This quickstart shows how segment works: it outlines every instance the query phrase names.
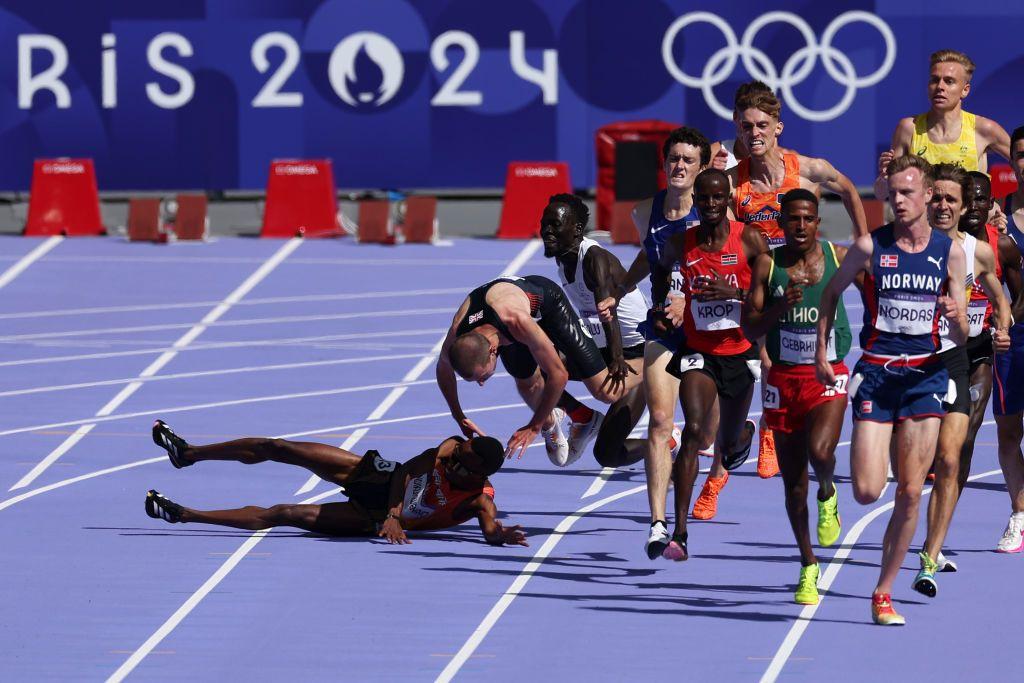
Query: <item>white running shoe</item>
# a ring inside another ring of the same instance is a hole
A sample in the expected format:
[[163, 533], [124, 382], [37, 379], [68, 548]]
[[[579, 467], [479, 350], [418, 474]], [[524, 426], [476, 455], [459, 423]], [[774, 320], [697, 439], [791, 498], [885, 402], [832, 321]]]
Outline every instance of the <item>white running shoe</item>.
[[1024, 550], [1024, 513], [1015, 513], [1011, 515], [1005, 531], [996, 548], [997, 552], [1008, 553], [1017, 553]]
[[566, 464], [572, 464], [584, 454], [590, 441], [595, 438], [604, 420], [605, 414], [595, 410], [592, 415], [591, 419], [585, 423], [572, 423], [569, 430], [568, 461]]
[[570, 444], [561, 423], [565, 420], [565, 412], [560, 408], [556, 408], [551, 412], [554, 422], [551, 428], [542, 430], [546, 452], [551, 462], [558, 467], [566, 467], [570, 462]]
[[[673, 429], [671, 434], [670, 447], [670, 456], [674, 461], [681, 447], [681, 431], [678, 426], [673, 425]], [[674, 441], [674, 447], [672, 444]]]
[[940, 550], [936, 559], [937, 569], [938, 572], [944, 572], [949, 573], [958, 571], [957, 563], [947, 558]]
[[671, 537], [665, 523], [659, 520], [651, 524], [649, 536], [645, 544], [645, 551], [649, 559], [653, 560], [660, 557], [669, 544]]

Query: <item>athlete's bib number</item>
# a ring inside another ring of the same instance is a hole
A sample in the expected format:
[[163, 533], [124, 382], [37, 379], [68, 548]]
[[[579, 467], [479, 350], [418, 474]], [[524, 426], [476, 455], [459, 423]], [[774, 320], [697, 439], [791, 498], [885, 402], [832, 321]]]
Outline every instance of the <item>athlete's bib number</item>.
[[933, 332], [936, 313], [936, 297], [932, 295], [899, 294], [894, 296], [880, 296], [878, 300], [875, 325], [876, 329], [883, 332], [913, 335], [925, 335]]
[[607, 346], [607, 342], [604, 327], [597, 313], [584, 312], [585, 317], [581, 319], [584, 328], [589, 334], [599, 348], [603, 348]]
[[734, 300], [700, 301], [693, 299], [690, 303], [692, 317], [696, 329], [700, 331], [717, 331], [740, 328], [741, 301]]
[[[813, 364], [815, 360], [817, 337], [817, 332], [815, 328], [789, 328], [781, 327], [779, 331], [780, 355], [780, 360], [787, 363], [805, 365]], [[829, 361], [836, 361], [835, 341], [834, 330], [830, 330], [827, 349], [827, 357]]]
[[[969, 337], [975, 337], [981, 334], [983, 330], [985, 321], [985, 315], [988, 305], [988, 300], [975, 300], [968, 303], [968, 307]], [[947, 324], [945, 317], [942, 318], [943, 323]]]
[[835, 383], [830, 387], [827, 385], [821, 395], [824, 397], [829, 397], [839, 395], [844, 395], [847, 393], [847, 389], [849, 382], [849, 375], [845, 374], [835, 376]]
[[704, 360], [703, 355], [699, 353], [687, 355], [681, 356], [679, 362], [679, 373], [681, 374], [691, 370], [698, 370], [704, 368]]
[[767, 409], [780, 409], [780, 393], [778, 388], [772, 385], [763, 382], [762, 399], [763, 407]]
[[680, 271], [680, 264], [677, 260], [672, 267], [671, 275], [670, 296], [683, 296], [684, 288], [684, 279], [682, 274]]

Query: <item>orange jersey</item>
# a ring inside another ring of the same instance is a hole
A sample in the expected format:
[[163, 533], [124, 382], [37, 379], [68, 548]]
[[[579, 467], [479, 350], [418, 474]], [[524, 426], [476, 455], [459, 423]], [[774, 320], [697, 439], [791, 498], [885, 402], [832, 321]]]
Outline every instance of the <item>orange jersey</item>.
[[415, 529], [441, 529], [455, 526], [467, 520], [454, 518], [454, 513], [460, 504], [483, 493], [493, 498], [495, 494], [494, 489], [489, 484], [479, 489], [471, 490], [453, 488], [447, 478], [445, 470], [444, 459], [435, 465], [432, 471], [409, 480], [406, 488], [401, 518], [417, 520]]
[[721, 250], [716, 252], [705, 251], [696, 245], [698, 228], [687, 229], [684, 238], [684, 248], [679, 260], [679, 269], [683, 282], [683, 293], [686, 298], [686, 308], [683, 326], [686, 346], [694, 350], [715, 355], [735, 355], [752, 347], [740, 328], [740, 314], [743, 303], [736, 299], [712, 301], [698, 301], [693, 294], [695, 282], [700, 278], [723, 277], [735, 288], [750, 289], [751, 272], [745, 253], [742, 239], [744, 224], [730, 220], [730, 234]]
[[782, 154], [785, 167], [785, 173], [782, 185], [778, 189], [767, 192], [755, 192], [751, 189], [750, 172], [750, 158], [744, 159], [737, 166], [737, 184], [734, 194], [734, 213], [737, 219], [758, 229], [765, 238], [770, 249], [775, 249], [786, 241], [778, 222], [781, 211], [781, 199], [789, 190], [800, 188], [799, 158], [795, 153]]

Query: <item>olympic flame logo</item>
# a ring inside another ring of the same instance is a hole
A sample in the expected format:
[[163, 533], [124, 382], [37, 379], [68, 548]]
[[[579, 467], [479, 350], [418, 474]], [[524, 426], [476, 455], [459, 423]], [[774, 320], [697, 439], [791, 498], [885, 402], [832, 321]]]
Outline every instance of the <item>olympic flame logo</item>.
[[[891, 71], [896, 55], [896, 39], [889, 25], [875, 14], [863, 11], [848, 11], [836, 17], [825, 29], [819, 42], [808, 23], [798, 15], [789, 12], [773, 11], [760, 16], [750, 24], [739, 41], [732, 28], [724, 19], [710, 12], [690, 12], [676, 19], [665, 33], [662, 44], [663, 60], [669, 73], [684, 86], [701, 89], [708, 107], [724, 119], [732, 119], [732, 110], [717, 99], [714, 88], [728, 79], [740, 59], [749, 75], [770, 86], [796, 114], [809, 121], [829, 121], [841, 116], [851, 105], [859, 89], [876, 85]], [[885, 54], [882, 64], [872, 73], [860, 77], [848, 56], [831, 45], [836, 35], [843, 27], [855, 22], [863, 22], [875, 28], [885, 41]], [[727, 44], [709, 57], [699, 77], [685, 73], [673, 56], [673, 45], [684, 28], [694, 23], [707, 23], [719, 29]], [[794, 95], [793, 88], [806, 80], [820, 57], [827, 74], [846, 89], [839, 102], [826, 110], [814, 110], [803, 105]], [[767, 54], [752, 45], [758, 33], [766, 24], [783, 23], [793, 26], [800, 32], [806, 45], [793, 52], [779, 71]]]

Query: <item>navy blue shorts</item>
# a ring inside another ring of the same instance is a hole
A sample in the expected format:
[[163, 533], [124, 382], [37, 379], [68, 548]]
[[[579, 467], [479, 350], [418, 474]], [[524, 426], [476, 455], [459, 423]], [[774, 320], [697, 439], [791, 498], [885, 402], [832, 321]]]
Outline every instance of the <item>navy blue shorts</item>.
[[998, 415], [1011, 415], [1024, 411], [1024, 322], [1011, 327], [1009, 331], [1011, 342], [1010, 347], [1005, 353], [993, 354], [993, 414]]
[[888, 367], [861, 358], [857, 363], [850, 380], [849, 391], [855, 420], [864, 420], [886, 423], [897, 423], [905, 419], [935, 416], [940, 418], [946, 413], [943, 404], [949, 386], [949, 374], [942, 362], [935, 361], [919, 366], [909, 366], [899, 361], [891, 362]]

